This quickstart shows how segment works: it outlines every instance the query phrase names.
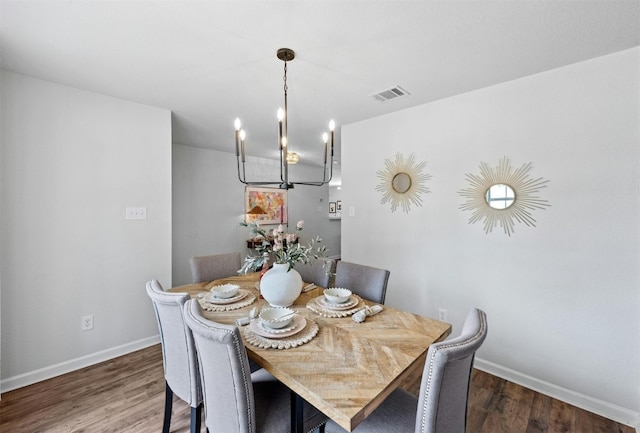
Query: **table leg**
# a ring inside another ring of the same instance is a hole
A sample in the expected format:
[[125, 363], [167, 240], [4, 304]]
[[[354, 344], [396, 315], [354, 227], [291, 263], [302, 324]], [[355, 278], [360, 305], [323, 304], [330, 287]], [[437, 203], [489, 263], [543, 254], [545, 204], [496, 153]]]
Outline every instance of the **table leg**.
[[291, 391], [291, 433], [303, 433], [303, 399], [293, 391]]

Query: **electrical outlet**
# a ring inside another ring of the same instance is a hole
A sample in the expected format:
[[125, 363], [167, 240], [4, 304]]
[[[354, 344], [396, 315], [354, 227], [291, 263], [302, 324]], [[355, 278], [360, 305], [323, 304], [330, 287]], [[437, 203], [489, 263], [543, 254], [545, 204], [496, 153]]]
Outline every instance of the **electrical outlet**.
[[447, 310], [442, 308], [439, 308], [438, 311], [438, 320], [447, 322]]
[[83, 331], [92, 330], [94, 325], [94, 319], [93, 315], [88, 315], [81, 317], [81, 331]]

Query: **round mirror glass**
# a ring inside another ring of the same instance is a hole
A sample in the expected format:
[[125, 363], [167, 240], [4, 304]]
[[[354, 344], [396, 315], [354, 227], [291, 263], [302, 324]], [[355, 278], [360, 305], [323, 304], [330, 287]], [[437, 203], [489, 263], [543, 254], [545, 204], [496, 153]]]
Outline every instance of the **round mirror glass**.
[[515, 199], [515, 191], [509, 185], [503, 184], [494, 184], [487, 190], [485, 198], [487, 203], [491, 208], [498, 209], [507, 209], [514, 203]]
[[411, 177], [406, 173], [402, 172], [397, 174], [393, 177], [392, 186], [395, 191], [399, 193], [406, 193], [410, 189], [411, 185]]

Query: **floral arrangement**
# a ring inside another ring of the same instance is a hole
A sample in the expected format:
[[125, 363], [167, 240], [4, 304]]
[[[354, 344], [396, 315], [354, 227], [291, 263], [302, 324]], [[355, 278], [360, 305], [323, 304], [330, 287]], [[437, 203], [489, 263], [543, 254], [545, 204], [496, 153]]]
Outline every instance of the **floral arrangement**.
[[[326, 255], [326, 246], [320, 244], [323, 240], [318, 236], [314, 237], [307, 245], [303, 245], [299, 242], [298, 233], [286, 233], [282, 224], [271, 231], [271, 235], [256, 222], [246, 223], [241, 221], [241, 225], [249, 228], [252, 236], [263, 241], [254, 248], [259, 255], [249, 255], [245, 258], [245, 262], [239, 272], [244, 273], [251, 271], [256, 271], [259, 269], [272, 258], [277, 264], [289, 264], [288, 271], [297, 263], [309, 264], [312, 258], [317, 259]], [[305, 222], [302, 220], [296, 224], [296, 232], [302, 231]]]

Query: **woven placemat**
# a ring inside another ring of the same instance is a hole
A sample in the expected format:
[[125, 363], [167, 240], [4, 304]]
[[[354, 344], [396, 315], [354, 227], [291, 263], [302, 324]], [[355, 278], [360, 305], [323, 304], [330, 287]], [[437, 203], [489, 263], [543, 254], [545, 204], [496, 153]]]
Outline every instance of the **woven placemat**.
[[250, 292], [249, 292], [246, 297], [236, 302], [228, 304], [217, 304], [211, 303], [207, 301], [202, 297], [198, 296], [198, 301], [200, 305], [204, 310], [208, 311], [219, 312], [226, 311], [230, 311], [242, 308], [252, 304], [256, 299], [256, 295]]
[[323, 317], [330, 318], [336, 318], [347, 317], [357, 312], [365, 307], [364, 301], [357, 295], [351, 295], [358, 299], [358, 303], [352, 308], [345, 310], [339, 310], [329, 309], [322, 306], [316, 302], [316, 298], [312, 299], [307, 303], [306, 308]]
[[274, 339], [264, 337], [257, 334], [248, 326], [243, 329], [245, 340], [250, 344], [262, 348], [285, 349], [295, 348], [312, 340], [317, 335], [319, 328], [317, 324], [312, 320], [306, 317], [306, 326], [299, 332], [289, 337]]

